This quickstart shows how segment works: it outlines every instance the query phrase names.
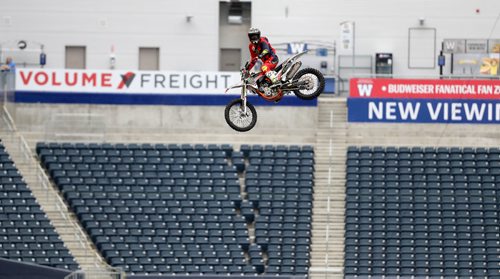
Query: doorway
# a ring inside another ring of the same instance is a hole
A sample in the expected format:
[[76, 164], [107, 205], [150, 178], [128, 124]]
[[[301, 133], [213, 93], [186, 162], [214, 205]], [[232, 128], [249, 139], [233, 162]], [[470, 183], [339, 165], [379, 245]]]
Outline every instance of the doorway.
[[66, 46], [65, 51], [65, 68], [68, 69], [85, 69], [86, 67], [86, 47], [84, 46]]
[[143, 70], [158, 71], [159, 69], [159, 48], [153, 47], [140, 47], [139, 50], [139, 70]]
[[242, 56], [241, 53], [241, 49], [221, 49], [220, 52], [220, 70], [223, 71], [239, 71], [241, 66], [241, 60]]

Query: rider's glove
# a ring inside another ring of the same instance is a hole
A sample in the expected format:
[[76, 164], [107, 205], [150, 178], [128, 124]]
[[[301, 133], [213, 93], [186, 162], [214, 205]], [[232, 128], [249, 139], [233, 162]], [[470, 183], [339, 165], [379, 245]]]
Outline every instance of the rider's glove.
[[249, 62], [248, 61], [245, 65], [244, 69], [246, 70], [250, 70], [250, 66], [254, 67], [253, 66], [257, 61], [257, 59], [259, 58], [256, 57], [252, 58]]

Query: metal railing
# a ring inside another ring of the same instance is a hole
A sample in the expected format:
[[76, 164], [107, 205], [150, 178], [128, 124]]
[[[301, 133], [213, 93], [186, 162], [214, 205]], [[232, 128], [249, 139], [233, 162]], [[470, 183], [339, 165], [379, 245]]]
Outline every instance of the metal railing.
[[2, 120], [3, 120], [5, 124], [6, 125], [1, 127], [5, 127], [7, 131], [12, 132], [16, 131], [17, 129], [12, 118], [12, 117], [8, 111], [7, 107], [4, 104], [2, 107], [2, 111], [1, 116], [2, 114]]
[[[15, 123], [8, 110], [3, 106], [3, 112], [2, 116], [8, 127], [8, 134], [3, 136], [4, 139], [11, 143], [10, 147], [16, 150], [20, 156], [16, 162], [25, 165], [27, 169], [34, 170], [33, 176], [30, 178], [34, 179], [27, 185], [38, 188], [30, 190], [42, 190], [45, 194], [38, 194], [36, 198], [44, 198], [44, 205], [53, 205], [64, 220], [64, 222], [69, 225], [63, 229], [71, 228], [75, 230], [74, 237], [84, 252], [84, 257], [88, 259], [90, 255], [89, 252], [93, 253], [92, 258], [93, 260], [91, 264], [96, 268], [102, 267], [102, 266], [107, 264], [96, 251], [86, 240], [89, 239], [87, 235], [83, 230], [79, 223], [71, 216], [69, 207], [54, 188], [45, 171], [36, 160], [26, 140], [17, 130]], [[49, 212], [49, 208], [45, 208], [45, 212]]]
[[5, 109], [12, 105], [12, 102], [14, 98], [15, 84], [15, 73], [11, 72], [7, 72], [1, 71], [0, 74], [0, 103]]
[[[37, 184], [42, 186], [46, 193], [45, 197], [48, 204], [54, 204], [57, 210], [61, 215], [61, 217], [73, 228], [77, 230], [74, 233], [75, 240], [80, 244], [81, 249], [83, 249], [85, 258], [89, 258], [87, 257], [90, 256], [89, 251], [92, 251], [94, 255], [92, 255], [93, 260], [93, 264], [96, 268], [102, 265], [103, 261], [99, 261], [100, 256], [86, 241], [88, 237], [81, 227], [70, 214], [70, 210], [67, 204], [63, 200], [59, 194], [54, 189], [44, 169], [38, 164], [31, 160], [30, 166], [36, 169]], [[25, 150], [27, 150], [28, 154], [23, 157], [28, 157], [32, 158], [31, 151], [29, 148]], [[22, 142], [25, 142], [24, 138], [20, 135]]]

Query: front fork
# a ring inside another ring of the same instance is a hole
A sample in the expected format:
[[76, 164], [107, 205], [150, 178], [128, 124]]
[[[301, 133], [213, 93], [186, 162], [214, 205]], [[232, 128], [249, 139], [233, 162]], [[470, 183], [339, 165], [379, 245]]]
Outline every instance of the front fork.
[[246, 99], [247, 91], [246, 84], [244, 84], [243, 88], [242, 86], [241, 96], [243, 107], [243, 112], [246, 116], [247, 110], [247, 97]]

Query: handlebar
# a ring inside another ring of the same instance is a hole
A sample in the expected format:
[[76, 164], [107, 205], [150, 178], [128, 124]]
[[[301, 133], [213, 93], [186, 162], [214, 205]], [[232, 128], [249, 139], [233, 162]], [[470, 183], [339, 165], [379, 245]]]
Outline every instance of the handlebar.
[[242, 68], [240, 72], [241, 72], [241, 78], [243, 79], [247, 79], [249, 76], [249, 72], [250, 71], [246, 70], [246, 68]]
[[245, 69], [244, 67], [240, 72], [241, 72], [241, 76], [242, 80], [245, 80], [251, 77], [255, 77], [259, 75], [259, 72], [250, 72], [250, 71]]

